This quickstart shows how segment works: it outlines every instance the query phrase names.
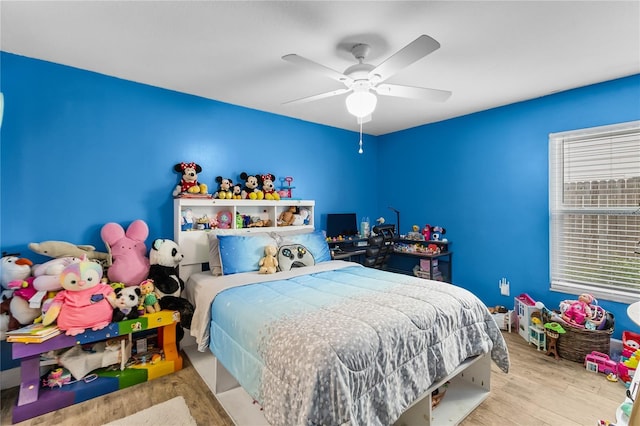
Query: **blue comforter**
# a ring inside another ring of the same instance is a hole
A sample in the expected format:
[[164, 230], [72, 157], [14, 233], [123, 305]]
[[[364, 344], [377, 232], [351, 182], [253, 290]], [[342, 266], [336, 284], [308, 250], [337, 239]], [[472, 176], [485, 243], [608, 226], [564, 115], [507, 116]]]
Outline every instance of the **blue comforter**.
[[449, 284], [355, 266], [280, 279], [235, 287], [217, 294], [211, 307], [210, 348], [214, 354], [248, 392], [262, 405], [266, 419], [273, 425], [386, 425], [391, 423], [436, 381], [445, 377], [468, 357], [489, 353], [496, 364], [507, 373], [509, 366], [508, 353], [501, 332], [484, 304], [467, 290]]

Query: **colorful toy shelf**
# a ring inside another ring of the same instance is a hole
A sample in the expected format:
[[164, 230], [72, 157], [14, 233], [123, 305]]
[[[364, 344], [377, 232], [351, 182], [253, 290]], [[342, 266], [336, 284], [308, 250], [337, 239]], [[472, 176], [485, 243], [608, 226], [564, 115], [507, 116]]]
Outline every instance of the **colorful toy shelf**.
[[[182, 369], [182, 359], [178, 352], [175, 331], [179, 316], [178, 311], [162, 311], [157, 313], [147, 314], [137, 319], [113, 323], [99, 331], [87, 331], [81, 335], [73, 336], [60, 335], [41, 343], [13, 343], [12, 352], [13, 359], [20, 359], [21, 373], [21, 382], [18, 400], [13, 410], [12, 421], [16, 423], [62, 408], [137, 384], [163, 376]], [[105, 368], [94, 371], [97, 376], [96, 380], [88, 381], [80, 380], [72, 384], [51, 388], [42, 388], [40, 381], [40, 354], [48, 351], [70, 347], [80, 344], [86, 344], [153, 329], [158, 329], [158, 346], [163, 349], [164, 358], [156, 362], [137, 365], [119, 371]]]

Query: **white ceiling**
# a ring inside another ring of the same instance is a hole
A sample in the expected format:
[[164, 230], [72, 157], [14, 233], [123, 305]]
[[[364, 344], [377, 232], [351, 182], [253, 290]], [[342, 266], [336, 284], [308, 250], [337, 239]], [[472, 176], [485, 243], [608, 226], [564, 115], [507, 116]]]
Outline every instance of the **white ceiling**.
[[356, 119], [347, 113], [343, 95], [303, 104], [281, 105], [288, 101], [344, 87], [340, 83], [282, 60], [282, 55], [294, 53], [341, 72], [356, 62], [343, 46], [365, 42], [372, 46], [367, 62], [376, 65], [424, 33], [439, 41], [442, 47], [391, 77], [388, 83], [452, 90], [453, 96], [443, 103], [380, 96], [372, 121], [364, 125], [364, 132], [375, 136], [640, 72], [640, 1], [408, 1], [197, 1], [0, 1], [1, 47], [4, 51], [102, 73], [111, 76], [344, 129], [357, 130]]

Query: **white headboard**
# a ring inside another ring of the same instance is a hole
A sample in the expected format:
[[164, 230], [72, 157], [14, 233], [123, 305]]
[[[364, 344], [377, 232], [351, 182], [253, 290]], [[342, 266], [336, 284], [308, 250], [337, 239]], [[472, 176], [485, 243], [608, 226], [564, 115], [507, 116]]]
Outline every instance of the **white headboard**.
[[[255, 232], [263, 232], [280, 230], [309, 229], [314, 229], [314, 214], [315, 200], [297, 200], [285, 198], [279, 201], [271, 200], [240, 200], [197, 198], [181, 197], [174, 199], [174, 240], [179, 246], [184, 255], [184, 259], [180, 264], [180, 277], [185, 281], [192, 273], [202, 271], [204, 266], [208, 267], [210, 255], [208, 234], [212, 232], [237, 235]], [[307, 210], [309, 214], [306, 221], [302, 225], [282, 226], [278, 227], [278, 220], [283, 212], [287, 211], [292, 207]], [[254, 223], [258, 220], [269, 221], [271, 226], [240, 227], [240, 223], [236, 223], [237, 215], [250, 217]]]

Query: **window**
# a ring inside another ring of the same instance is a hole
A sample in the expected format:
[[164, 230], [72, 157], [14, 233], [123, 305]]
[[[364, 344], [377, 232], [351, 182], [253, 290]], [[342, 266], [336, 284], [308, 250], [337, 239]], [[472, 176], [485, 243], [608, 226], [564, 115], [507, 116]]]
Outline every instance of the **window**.
[[640, 203], [640, 120], [616, 125], [552, 134], [549, 139], [550, 247], [551, 289], [574, 294], [588, 292], [599, 298], [628, 303], [640, 300]]

